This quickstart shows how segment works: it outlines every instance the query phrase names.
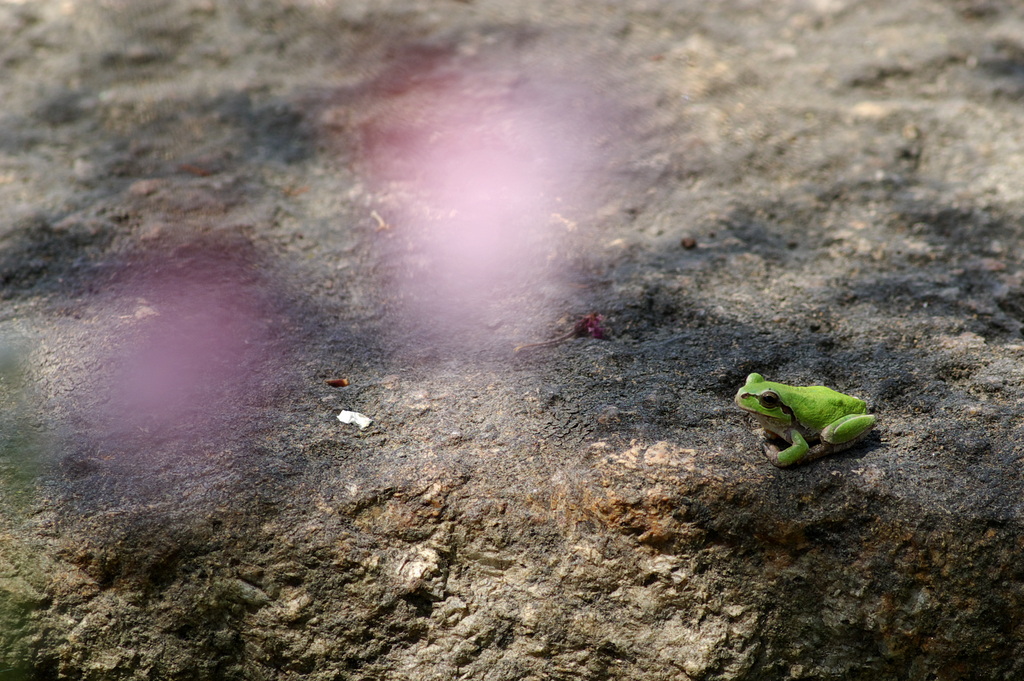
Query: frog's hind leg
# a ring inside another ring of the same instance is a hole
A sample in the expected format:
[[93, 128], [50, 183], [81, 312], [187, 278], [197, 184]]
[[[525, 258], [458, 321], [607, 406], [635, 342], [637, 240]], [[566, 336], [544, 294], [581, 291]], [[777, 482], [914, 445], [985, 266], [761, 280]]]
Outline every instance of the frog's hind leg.
[[873, 426], [876, 420], [875, 416], [868, 414], [852, 414], [843, 417], [830, 424], [820, 433], [821, 441], [834, 445], [843, 445], [847, 447], [855, 443], [864, 436]]

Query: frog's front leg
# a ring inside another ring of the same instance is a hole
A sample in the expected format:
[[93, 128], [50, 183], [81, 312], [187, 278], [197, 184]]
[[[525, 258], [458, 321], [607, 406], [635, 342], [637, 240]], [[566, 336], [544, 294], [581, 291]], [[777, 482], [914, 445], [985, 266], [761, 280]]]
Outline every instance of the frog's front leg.
[[875, 416], [868, 414], [850, 414], [835, 421], [824, 428], [820, 435], [821, 441], [834, 445], [851, 445], [863, 437], [873, 426], [876, 420]]
[[794, 429], [789, 432], [791, 444], [788, 448], [780, 450], [778, 446], [766, 441], [765, 449], [765, 453], [771, 463], [778, 467], [787, 467], [795, 464], [801, 461], [808, 453], [810, 446], [800, 432]]

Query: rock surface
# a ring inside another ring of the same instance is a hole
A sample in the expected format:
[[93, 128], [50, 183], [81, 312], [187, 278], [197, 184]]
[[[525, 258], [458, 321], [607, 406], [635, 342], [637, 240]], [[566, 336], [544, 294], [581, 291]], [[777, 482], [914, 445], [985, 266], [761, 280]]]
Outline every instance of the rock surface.
[[[1024, 676], [1023, 508], [1024, 302], [1024, 9], [1009, 0], [627, 2], [111, 0], [81, 3], [0, 1], [0, 554], [0, 679], [508, 679], [992, 679]], [[732, 396], [749, 371], [792, 384], [824, 383], [867, 400], [880, 424], [862, 446], [789, 471], [771, 468]], [[606, 338], [577, 337], [546, 347], [514, 348], [566, 335], [588, 313], [599, 313]], [[341, 409], [370, 416], [368, 428], [337, 421]]]

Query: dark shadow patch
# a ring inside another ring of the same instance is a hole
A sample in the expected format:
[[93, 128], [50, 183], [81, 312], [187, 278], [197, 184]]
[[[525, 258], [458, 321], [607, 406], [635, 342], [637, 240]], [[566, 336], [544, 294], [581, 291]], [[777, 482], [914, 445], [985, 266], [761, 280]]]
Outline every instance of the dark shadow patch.
[[1014, 99], [1024, 98], [1024, 46], [1021, 42], [1009, 39], [999, 39], [987, 46], [983, 53], [978, 59], [978, 69], [992, 80], [993, 95], [1000, 95]]
[[58, 229], [44, 216], [34, 216], [23, 220], [0, 238], [0, 298], [4, 299], [60, 292], [69, 293], [82, 293], [90, 290], [88, 275], [102, 258], [114, 239], [114, 232], [110, 225], [99, 221], [74, 226], [68, 229]]
[[91, 112], [89, 93], [79, 90], [62, 89], [51, 95], [40, 105], [36, 108], [35, 115], [36, 119], [48, 125], [55, 126], [65, 125], [77, 122]]
[[889, 205], [891, 228], [912, 243], [927, 243], [927, 248], [902, 252], [898, 246], [892, 246], [879, 270], [872, 269], [835, 292], [837, 301], [844, 305], [866, 300], [895, 315], [947, 316], [962, 319], [967, 328], [986, 337], [1009, 338], [1019, 337], [1024, 316], [1024, 291], [1011, 274], [1018, 258], [1004, 246], [1019, 241], [1023, 229], [1018, 218], [969, 205], [934, 202], [903, 202], [897, 194]]
[[293, 164], [312, 158], [313, 147], [303, 112], [283, 100], [255, 101], [247, 92], [225, 91], [211, 98], [160, 102], [153, 105], [143, 114], [132, 110], [135, 104], [123, 111], [112, 106], [100, 114], [113, 122], [124, 117], [140, 118], [129, 134], [111, 135], [101, 141], [115, 152], [110, 174], [129, 177], [186, 173], [197, 175], [208, 175], [229, 170], [245, 163], [253, 162]]
[[984, 253], [991, 248], [991, 239], [1012, 235], [1016, 239], [1022, 229], [1004, 217], [992, 212], [969, 205], [954, 205], [930, 202], [913, 202], [895, 205], [897, 212], [891, 224], [898, 230], [924, 236], [941, 245], [953, 245], [978, 253]]
[[954, 6], [958, 13], [965, 19], [971, 21], [994, 20], [1013, 6], [1009, 3], [1003, 2], [1000, 0], [955, 0]]
[[235, 92], [225, 94], [201, 108], [211, 110], [236, 126], [238, 133], [237, 142], [243, 158], [248, 161], [271, 161], [289, 164], [297, 163], [311, 158], [313, 151], [311, 135], [305, 120], [304, 113], [289, 103], [282, 101], [274, 101], [256, 104], [247, 93]]

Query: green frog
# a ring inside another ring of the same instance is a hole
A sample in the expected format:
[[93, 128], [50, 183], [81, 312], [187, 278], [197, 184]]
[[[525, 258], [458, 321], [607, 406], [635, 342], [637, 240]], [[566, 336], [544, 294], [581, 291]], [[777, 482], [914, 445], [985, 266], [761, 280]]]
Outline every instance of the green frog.
[[[849, 448], [865, 437], [876, 422], [876, 417], [868, 412], [864, 401], [823, 386], [792, 386], [765, 380], [760, 374], [752, 373], [736, 394], [735, 401], [740, 408], [753, 415], [765, 432], [765, 453], [771, 463], [782, 468], [809, 461]], [[789, 445], [784, 448], [779, 444], [780, 440]]]

